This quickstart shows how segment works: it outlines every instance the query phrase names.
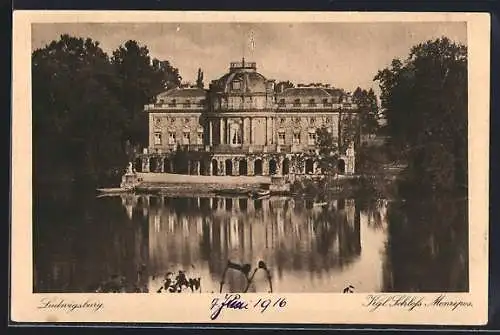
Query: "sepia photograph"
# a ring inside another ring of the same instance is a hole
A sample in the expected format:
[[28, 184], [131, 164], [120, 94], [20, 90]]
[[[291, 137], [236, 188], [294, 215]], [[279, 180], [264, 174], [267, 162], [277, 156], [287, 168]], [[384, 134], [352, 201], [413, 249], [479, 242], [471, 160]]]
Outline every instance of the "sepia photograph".
[[[444, 308], [448, 294], [471, 292], [470, 153], [470, 28], [466, 20], [391, 21], [239, 20], [178, 20], [165, 21], [35, 22], [29, 25], [31, 138], [31, 167], [31, 281], [33, 294], [97, 294], [120, 293], [129, 298], [144, 293], [169, 296], [217, 295], [240, 294], [277, 294], [273, 308], [286, 306], [285, 294], [436, 294], [429, 304]], [[61, 307], [66, 303], [64, 298], [42, 299], [38, 309]]]

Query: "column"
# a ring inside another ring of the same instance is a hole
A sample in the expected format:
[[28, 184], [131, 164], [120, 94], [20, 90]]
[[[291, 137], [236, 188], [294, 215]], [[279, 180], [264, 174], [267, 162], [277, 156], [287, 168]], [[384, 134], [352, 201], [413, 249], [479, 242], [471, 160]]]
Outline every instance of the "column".
[[225, 136], [226, 138], [226, 142], [224, 143], [229, 144], [231, 144], [231, 140], [230, 135], [231, 137], [230, 131], [230, 127], [229, 120], [227, 119], [225, 119], [225, 128], [226, 132]]
[[253, 119], [251, 118], [249, 118], [249, 122], [250, 124], [249, 126], [250, 144], [252, 144], [256, 141], [254, 141], [253, 122]]
[[265, 133], [264, 131], [265, 135], [265, 145], [266, 145], [270, 144], [268, 142], [268, 119], [269, 118], [265, 117]]
[[237, 157], [236, 159], [232, 159], [232, 166], [233, 168], [232, 175], [237, 176], [239, 175], [239, 160]]
[[211, 119], [209, 122], [209, 145], [212, 146], [213, 144], [213, 124]]
[[272, 143], [274, 144], [278, 143], [277, 140], [277, 135], [276, 122], [276, 118], [274, 115], [272, 118], [272, 126], [271, 130], [272, 134]]
[[250, 136], [250, 131], [249, 118], [244, 118], [243, 121], [243, 144], [248, 144], [250, 143], [250, 139], [249, 134]]
[[244, 118], [240, 118], [240, 129], [241, 135], [240, 133], [241, 139], [241, 144], [242, 146], [245, 142], [245, 135], [246, 137], [244, 126]]
[[190, 175], [191, 173], [191, 160], [188, 160], [187, 165], [187, 174]]
[[266, 134], [267, 144], [269, 145], [273, 143], [272, 136], [272, 130], [271, 132], [272, 124], [272, 118], [267, 117], [266, 120]]
[[[201, 165], [200, 161], [196, 161], [196, 167], [197, 175], [200, 175], [200, 163]], [[198, 200], [199, 202], [199, 197]]]
[[161, 163], [160, 170], [163, 174], [165, 172], [164, 169], [164, 159], [166, 158], [162, 157], [160, 159], [160, 165]]
[[262, 160], [262, 170], [264, 176], [268, 176], [269, 174], [269, 165], [270, 159], [266, 157], [263, 157]]
[[221, 118], [220, 121], [220, 144], [225, 144], [225, 122], [223, 118]]

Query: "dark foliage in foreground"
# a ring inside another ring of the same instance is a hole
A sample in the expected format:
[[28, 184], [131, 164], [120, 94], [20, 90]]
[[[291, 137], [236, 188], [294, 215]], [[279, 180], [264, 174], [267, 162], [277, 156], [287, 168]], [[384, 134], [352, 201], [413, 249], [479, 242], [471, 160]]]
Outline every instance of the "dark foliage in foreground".
[[154, 96], [166, 89], [179, 85], [181, 79], [177, 70], [167, 62], [150, 58], [148, 48], [130, 40], [114, 51], [111, 58], [100, 48], [98, 41], [62, 35], [58, 41], [53, 41], [43, 48], [35, 50], [32, 55], [33, 156], [36, 184], [70, 183], [76, 180], [93, 182], [109, 180], [117, 184], [127, 162], [135, 151], [147, 144], [147, 119], [143, 109], [144, 104], [153, 102]]

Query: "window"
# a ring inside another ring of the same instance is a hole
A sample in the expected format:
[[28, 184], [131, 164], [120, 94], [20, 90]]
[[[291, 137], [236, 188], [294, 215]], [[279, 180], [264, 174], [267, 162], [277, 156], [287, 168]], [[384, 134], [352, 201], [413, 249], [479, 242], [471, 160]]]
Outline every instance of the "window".
[[200, 101], [199, 99], [198, 105], [200, 106], [204, 106], [205, 104], [205, 99], [201, 99]]
[[293, 136], [293, 144], [297, 145], [300, 144], [300, 133], [294, 133]]
[[175, 99], [171, 100], [171, 101], [169, 105], [169, 107], [176, 107], [176, 100]]
[[191, 107], [191, 103], [190, 100], [186, 100], [183, 104], [184, 109], [185, 108], [189, 108]]
[[183, 135], [183, 144], [189, 144], [190, 142], [190, 133], [188, 132], [184, 132]]
[[241, 88], [241, 82], [239, 81], [234, 81], [232, 84], [233, 91], [234, 90], [240, 90]]
[[315, 124], [316, 120], [313, 116], [310, 120], [310, 124], [313, 125]]
[[176, 142], [176, 138], [175, 133], [171, 132], [169, 132], [169, 144], [175, 144]]
[[285, 122], [285, 118], [281, 118], [280, 120], [280, 124], [283, 125]]
[[203, 132], [198, 132], [197, 137], [197, 144], [199, 144], [199, 145], [203, 144]]
[[154, 136], [154, 144], [157, 145], [161, 145], [161, 133], [155, 133]]
[[301, 106], [300, 99], [295, 99], [293, 105], [295, 107], [299, 107]]
[[278, 135], [278, 144], [280, 145], [284, 145], [285, 143], [285, 133], [283, 132], [279, 132]]
[[278, 103], [279, 107], [285, 107], [285, 99], [281, 98], [283, 99], [280, 99]]
[[316, 104], [315, 99], [310, 99], [309, 102], [309, 107], [316, 107]]
[[315, 132], [311, 132], [309, 133], [308, 144], [311, 145], [315, 145], [316, 141], [316, 134]]

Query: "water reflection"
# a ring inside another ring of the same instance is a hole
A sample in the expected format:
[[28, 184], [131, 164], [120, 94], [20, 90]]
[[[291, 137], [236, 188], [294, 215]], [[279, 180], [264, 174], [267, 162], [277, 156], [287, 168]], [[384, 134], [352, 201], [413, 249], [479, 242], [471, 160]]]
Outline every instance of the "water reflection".
[[[367, 204], [357, 199], [339, 199], [322, 203], [285, 197], [254, 199], [243, 197], [196, 197], [188, 198], [145, 195], [122, 195], [124, 196], [74, 200], [63, 206], [39, 206], [35, 220], [35, 265], [34, 292], [157, 292], [164, 284], [166, 279], [183, 270], [187, 281], [202, 278], [196, 292], [218, 292], [223, 280], [223, 291], [242, 292], [247, 286], [247, 279], [238, 271], [229, 271], [223, 276], [228, 260], [256, 269], [259, 261], [263, 261], [270, 272], [273, 292], [341, 292], [347, 285], [353, 285], [356, 292], [454, 290], [467, 290], [467, 284], [462, 275], [467, 267], [466, 256], [466, 240], [458, 223], [453, 227], [434, 224], [440, 219], [435, 217], [424, 225], [412, 225], [403, 220], [410, 211], [381, 200]], [[270, 288], [265, 271], [257, 271], [247, 292], [268, 292]], [[443, 207], [440, 213], [435, 207], [428, 210], [430, 217], [436, 212], [444, 218], [450, 209]], [[441, 264], [450, 264], [442, 267], [442, 274], [436, 277], [429, 275]], [[453, 219], [460, 221], [461, 217], [458, 213]], [[426, 244], [422, 247], [422, 241], [434, 241]]]

